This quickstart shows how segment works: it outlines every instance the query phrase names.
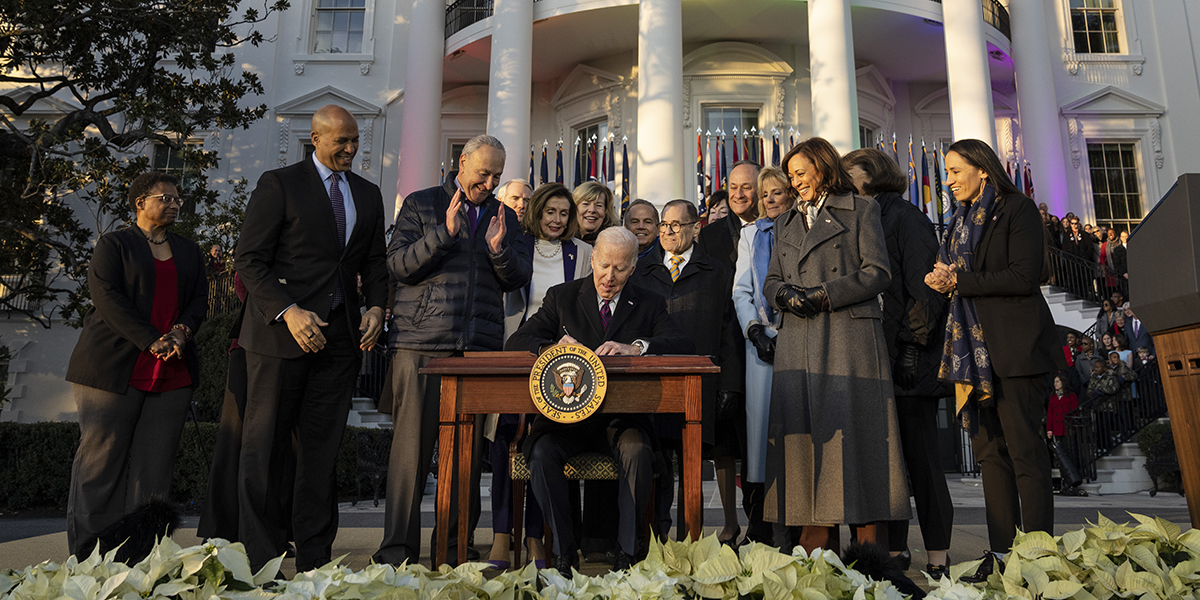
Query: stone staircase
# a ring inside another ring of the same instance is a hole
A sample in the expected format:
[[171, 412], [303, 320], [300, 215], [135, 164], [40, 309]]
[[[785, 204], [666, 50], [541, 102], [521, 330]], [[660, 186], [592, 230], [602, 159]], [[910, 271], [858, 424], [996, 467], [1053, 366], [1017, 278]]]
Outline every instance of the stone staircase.
[[392, 429], [393, 425], [391, 416], [378, 412], [375, 408], [375, 402], [371, 398], [361, 397], [354, 397], [352, 401], [352, 406], [348, 416], [347, 425], [370, 428]]
[[1154, 485], [1145, 468], [1146, 458], [1135, 442], [1128, 442], [1117, 447], [1111, 454], [1100, 459], [1096, 462], [1097, 480], [1080, 486], [1092, 495], [1129, 494], [1150, 490]]
[[1071, 294], [1048, 285], [1043, 285], [1041, 288], [1043, 295], [1046, 299], [1056, 324], [1069, 327], [1081, 332], [1085, 331], [1095, 323], [1099, 306], [1093, 303], [1079, 299]]

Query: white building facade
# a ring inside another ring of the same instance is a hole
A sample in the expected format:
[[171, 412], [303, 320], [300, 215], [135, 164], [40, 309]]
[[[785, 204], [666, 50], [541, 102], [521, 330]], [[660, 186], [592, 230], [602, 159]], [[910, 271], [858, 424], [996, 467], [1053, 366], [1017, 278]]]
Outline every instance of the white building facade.
[[[1037, 199], [1059, 216], [1072, 211], [1084, 221], [1128, 228], [1138, 223], [1181, 174], [1200, 170], [1200, 6], [1189, 0], [544, 0], [304, 0], [292, 0], [292, 7], [262, 25], [276, 43], [239, 50], [238, 63], [261, 76], [267, 115], [248, 130], [200, 132], [193, 141], [221, 153], [221, 165], [210, 177], [219, 184], [289, 164], [306, 157], [311, 113], [325, 104], [339, 103], [357, 117], [362, 137], [355, 171], [380, 185], [393, 215], [405, 194], [437, 183], [468, 139], [483, 132], [497, 136], [509, 149], [504, 178], [528, 177], [531, 145], [539, 162], [545, 141], [553, 180], [556, 144], [563, 141], [565, 182], [574, 181], [574, 140], [612, 137], [618, 153], [627, 140], [629, 170], [623, 183], [621, 154], [610, 182], [660, 206], [673, 198], [697, 199], [697, 136], [733, 126], [765, 133], [769, 160], [772, 132], [778, 132], [785, 152], [788, 138], [826, 137], [842, 152], [896, 137], [905, 169], [909, 137], [933, 150], [965, 136], [985, 139], [1010, 163], [1029, 166]], [[21, 347], [9, 378], [17, 398], [0, 419], [28, 421], [69, 418], [75, 406], [62, 379], [69, 348], [56, 330], [53, 352], [37, 337], [37, 327], [10, 320], [0, 324], [4, 343]], [[154, 163], [170, 167], [170, 157], [160, 151]], [[48, 103], [38, 109], [49, 115], [57, 109]]]

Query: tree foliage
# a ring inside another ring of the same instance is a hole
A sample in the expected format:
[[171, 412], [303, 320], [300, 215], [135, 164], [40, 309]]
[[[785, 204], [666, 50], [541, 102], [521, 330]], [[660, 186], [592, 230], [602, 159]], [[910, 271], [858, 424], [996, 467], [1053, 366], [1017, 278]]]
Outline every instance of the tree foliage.
[[[245, 98], [264, 92], [258, 74], [240, 68], [232, 49], [269, 42], [257, 28], [267, 17], [288, 7], [288, 0], [263, 0], [261, 7], [230, 0], [0, 0], [0, 276], [0, 310], [21, 312], [47, 326], [54, 317], [76, 323], [87, 309], [86, 270], [94, 238], [132, 217], [124, 195], [131, 179], [149, 168], [148, 150], [158, 143], [181, 152], [195, 174], [184, 187], [198, 214], [180, 225], [206, 242], [231, 241], [228, 222], [239, 215], [245, 199], [245, 184], [223, 199], [209, 188], [205, 172], [218, 164], [216, 154], [185, 143], [195, 135], [247, 127], [266, 113], [265, 105], [246, 105]], [[51, 102], [55, 110], [35, 109]]]

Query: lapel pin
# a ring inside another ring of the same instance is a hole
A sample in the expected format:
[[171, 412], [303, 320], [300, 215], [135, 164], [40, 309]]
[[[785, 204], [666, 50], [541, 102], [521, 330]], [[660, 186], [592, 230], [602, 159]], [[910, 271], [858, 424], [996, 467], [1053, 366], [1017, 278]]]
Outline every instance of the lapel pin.
[[825, 220], [826, 223], [830, 223], [832, 221], [828, 219]]
[[998, 215], [994, 215], [992, 220], [995, 221], [999, 220], [998, 219]]

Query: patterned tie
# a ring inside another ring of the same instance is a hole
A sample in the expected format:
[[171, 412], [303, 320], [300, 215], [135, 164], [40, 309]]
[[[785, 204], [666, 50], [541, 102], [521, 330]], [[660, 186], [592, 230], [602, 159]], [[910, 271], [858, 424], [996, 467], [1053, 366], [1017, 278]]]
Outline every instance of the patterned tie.
[[683, 261], [683, 256], [675, 255], [670, 258], [670, 273], [673, 281], [677, 281], [680, 274], [680, 266]]
[[610, 305], [610, 301], [604, 300], [601, 305], [600, 314], [602, 326], [606, 331], [612, 316]]
[[[331, 175], [331, 182], [329, 194], [337, 228], [339, 250], [344, 250], [345, 246], [346, 224], [346, 213], [343, 194], [340, 188], [341, 175], [334, 171]], [[344, 299], [344, 294], [339, 277], [335, 282], [335, 287], [331, 309], [338, 307]]]

